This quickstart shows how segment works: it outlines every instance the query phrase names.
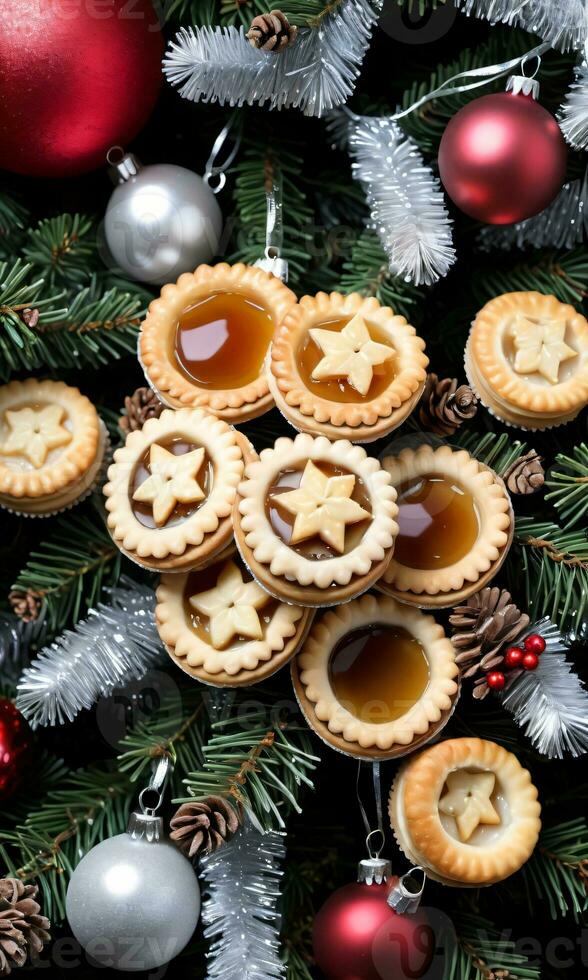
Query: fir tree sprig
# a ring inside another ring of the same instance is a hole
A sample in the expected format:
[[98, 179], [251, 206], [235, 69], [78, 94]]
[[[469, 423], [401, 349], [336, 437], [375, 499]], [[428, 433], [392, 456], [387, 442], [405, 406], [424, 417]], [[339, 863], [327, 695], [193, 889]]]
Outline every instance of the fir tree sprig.
[[68, 288], [77, 287], [87, 282], [90, 269], [99, 262], [96, 245], [96, 227], [93, 219], [86, 215], [76, 214], [63, 214], [58, 216], [41, 220], [35, 229], [30, 229], [27, 243], [23, 249], [24, 257], [43, 278], [49, 288]]
[[[491, 980], [497, 976], [512, 977], [518, 980], [539, 980], [541, 975], [539, 962], [533, 963], [522, 953], [517, 952], [515, 943], [510, 939], [510, 933], [500, 933], [491, 921], [470, 913], [459, 913], [452, 916], [457, 939], [449, 953], [445, 967], [444, 980]], [[498, 971], [505, 971], [501, 975]]]
[[537, 291], [547, 294], [554, 294], [561, 302], [579, 306], [588, 295], [588, 254], [585, 248], [581, 247], [570, 251], [538, 251], [526, 256], [520, 261], [513, 263], [510, 256], [505, 260], [498, 260], [490, 266], [486, 263], [481, 267], [477, 267], [471, 279], [471, 289], [478, 308], [499, 294], [514, 291]]
[[264, 830], [283, 829], [286, 815], [292, 810], [302, 812], [299, 801], [302, 785], [313, 788], [309, 773], [315, 769], [318, 758], [311, 754], [308, 730], [295, 718], [275, 718], [271, 708], [261, 707], [254, 711], [246, 711], [246, 727], [238, 709], [228, 718], [219, 720], [212, 725], [212, 736], [203, 748], [204, 763], [200, 772], [191, 772], [184, 781], [189, 794], [173, 802], [182, 803], [214, 794], [230, 797], [244, 807]]
[[544, 499], [552, 501], [562, 521], [568, 529], [577, 526], [582, 520], [586, 525], [588, 514], [588, 445], [583, 443], [574, 447], [570, 456], [562, 453], [556, 456], [554, 467], [550, 470], [546, 483], [549, 491]]
[[39, 321], [44, 326], [50, 326], [60, 321], [66, 314], [66, 309], [63, 303], [64, 293], [45, 294], [43, 279], [34, 277], [32, 266], [19, 258], [12, 262], [0, 262], [0, 381], [6, 380], [14, 370], [27, 369], [39, 366], [39, 335], [34, 327], [29, 326], [30, 319], [26, 311], [38, 311]]
[[585, 818], [581, 817], [544, 828], [533, 856], [522, 870], [529, 897], [542, 906], [547, 903], [551, 917], [555, 919], [570, 914], [579, 922], [588, 910], [588, 823]]
[[89, 516], [72, 513], [56, 519], [51, 530], [51, 534], [34, 549], [14, 582], [13, 588], [20, 591], [37, 593], [42, 598], [46, 627], [45, 640], [49, 639], [76, 622], [100, 599], [103, 588], [115, 585], [120, 576], [121, 554], [112, 541], [102, 522]]
[[338, 288], [344, 293], [355, 291], [367, 296], [375, 296], [384, 306], [390, 306], [396, 313], [405, 316], [411, 323], [415, 318], [419, 303], [424, 297], [423, 291], [414, 285], [390, 274], [389, 261], [374, 232], [367, 230], [360, 234], [352, 248], [351, 254], [348, 260], [344, 262]]
[[29, 213], [27, 208], [18, 200], [12, 196], [2, 192], [0, 195], [0, 237], [6, 237], [16, 232], [20, 232], [24, 230], [29, 218]]
[[511, 437], [508, 433], [501, 433], [489, 432], [482, 435], [466, 429], [462, 429], [457, 432], [452, 441], [464, 449], [481, 462], [494, 470], [497, 474], [501, 475], [518, 459], [524, 454], [527, 448], [527, 444]]

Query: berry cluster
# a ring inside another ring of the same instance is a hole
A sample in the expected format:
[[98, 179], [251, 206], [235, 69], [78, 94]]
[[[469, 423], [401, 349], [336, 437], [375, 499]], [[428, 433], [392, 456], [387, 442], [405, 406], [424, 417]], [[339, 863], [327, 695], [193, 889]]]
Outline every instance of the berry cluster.
[[[526, 670], [530, 671], [536, 669], [539, 663], [539, 657], [545, 649], [546, 645], [545, 640], [538, 634], [531, 634], [524, 641], [522, 646], [512, 646], [507, 649], [504, 658], [504, 667], [508, 669]], [[486, 680], [490, 689], [499, 691], [504, 689], [506, 681], [505, 674], [501, 671], [491, 671], [487, 676]]]

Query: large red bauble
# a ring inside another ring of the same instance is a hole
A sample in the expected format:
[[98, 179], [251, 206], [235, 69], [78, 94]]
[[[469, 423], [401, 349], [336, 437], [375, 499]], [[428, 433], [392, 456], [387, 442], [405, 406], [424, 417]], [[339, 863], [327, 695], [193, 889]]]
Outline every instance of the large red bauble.
[[0, 800], [5, 800], [12, 796], [19, 786], [21, 781], [26, 774], [32, 742], [31, 730], [23, 716], [9, 699], [0, 697]]
[[386, 902], [392, 882], [381, 885], [356, 883], [342, 887], [331, 895], [317, 915], [313, 926], [313, 948], [317, 964], [328, 980], [414, 980], [425, 975], [431, 962], [435, 949], [434, 935], [423, 912], [419, 910], [415, 914], [398, 915]]
[[439, 151], [439, 169], [442, 182], [450, 198], [465, 214], [490, 224], [508, 224], [524, 220], [546, 208], [561, 189], [565, 176], [567, 154], [566, 145], [556, 119], [531, 96], [521, 94], [502, 93], [480, 97], [461, 109], [450, 121], [443, 136]]
[[22, 174], [55, 177], [78, 174], [103, 165], [108, 147], [129, 142], [146, 122], [160, 89], [163, 42], [160, 27], [150, 0], [0, 0], [0, 167]]

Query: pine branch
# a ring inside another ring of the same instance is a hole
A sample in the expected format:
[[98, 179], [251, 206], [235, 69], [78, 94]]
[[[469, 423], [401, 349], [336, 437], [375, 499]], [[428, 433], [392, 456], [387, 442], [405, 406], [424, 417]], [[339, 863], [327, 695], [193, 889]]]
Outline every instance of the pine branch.
[[28, 242], [23, 249], [24, 257], [42, 277], [48, 287], [71, 288], [86, 284], [92, 262], [97, 265], [96, 228], [93, 219], [86, 215], [74, 214], [63, 214], [58, 216], [40, 221], [37, 227], [29, 231]]
[[499, 475], [503, 475], [510, 466], [526, 452], [527, 444], [515, 439], [508, 433], [500, 433], [490, 432], [482, 434], [461, 428], [453, 438], [453, 442], [464, 449], [481, 462], [492, 469]]
[[[580, 921], [588, 910], [588, 823], [585, 818], [581, 817], [544, 828], [533, 856], [522, 870], [530, 900], [536, 899], [536, 908], [548, 905], [550, 914], [553, 919], [572, 914], [576, 921]], [[530, 913], [535, 912], [531, 904]]]
[[456, 931], [457, 940], [448, 956], [445, 967], [444, 980], [494, 980], [499, 970], [506, 971], [501, 975], [519, 980], [540, 980], [540, 966], [531, 962], [523, 955], [517, 952], [515, 944], [509, 937], [510, 931], [501, 934], [493, 923], [479, 916], [469, 913], [453, 914], [453, 920]]
[[588, 516], [588, 446], [583, 443], [572, 448], [572, 456], [561, 454], [556, 455], [555, 465], [550, 471], [546, 484], [551, 490], [546, 495], [546, 500], [551, 500], [558, 512], [562, 523], [569, 529], [576, 526]]
[[365, 230], [358, 238], [353, 246], [350, 258], [343, 263], [343, 270], [337, 287], [344, 293], [355, 291], [367, 296], [375, 296], [384, 306], [389, 306], [397, 313], [406, 317], [410, 323], [414, 319], [417, 305], [423, 300], [423, 294], [420, 289], [398, 277], [392, 276], [387, 258], [374, 231]]
[[87, 516], [72, 513], [55, 519], [51, 536], [42, 542], [31, 552], [27, 562], [14, 583], [13, 588], [24, 592], [31, 591], [42, 596], [44, 607], [42, 613], [46, 618], [47, 640], [77, 621], [100, 599], [103, 588], [115, 585], [120, 576], [121, 554], [112, 541], [103, 524]]
[[37, 801], [26, 820], [13, 831], [5, 831], [0, 834], [0, 855], [8, 874], [26, 881], [36, 881], [42, 889], [44, 913], [56, 924], [65, 918], [65, 898], [70, 875], [85, 853], [99, 841], [124, 831], [135, 792], [125, 774], [109, 772], [92, 766], [88, 770], [72, 773], [59, 789], [51, 790], [43, 800]]
[[582, 247], [569, 252], [535, 252], [526, 259], [513, 264], [511, 257], [495, 263], [491, 266], [486, 262], [472, 275], [471, 286], [473, 294], [479, 308], [500, 293], [516, 291], [536, 291], [555, 295], [560, 301], [579, 306], [588, 295], [588, 254], [586, 249]]
[[34, 279], [31, 265], [19, 259], [11, 263], [0, 261], [0, 381], [6, 380], [13, 371], [35, 367], [40, 365], [38, 354], [39, 334], [27, 324], [29, 310], [38, 311], [43, 325], [50, 325], [59, 321], [67, 313], [64, 307], [59, 305], [63, 298], [63, 293], [46, 296], [44, 292], [44, 281], [40, 278]]
[[551, 522], [539, 522], [533, 517], [525, 517], [516, 520], [516, 547], [511, 552], [507, 561], [507, 566], [512, 589], [515, 593], [520, 590], [522, 576], [527, 609], [534, 620], [547, 616], [558, 625], [562, 633], [581, 631], [588, 600], [588, 532], [584, 529], [568, 531]]
[[28, 210], [20, 201], [8, 194], [4, 193], [0, 193], [0, 237], [7, 237], [16, 232], [21, 232], [25, 229], [29, 216]]
[[204, 763], [200, 772], [191, 772], [184, 781], [189, 795], [175, 800], [176, 803], [190, 802], [195, 798], [202, 798], [215, 794], [231, 797], [244, 807], [263, 830], [282, 829], [285, 825], [284, 818], [292, 809], [301, 813], [299, 801], [302, 784], [313, 788], [308, 774], [315, 769], [318, 758], [310, 753], [310, 742], [307, 729], [294, 719], [272, 719], [272, 709], [261, 708], [254, 712], [248, 712], [246, 729], [237, 709], [230, 718], [212, 723], [212, 736], [203, 749]]

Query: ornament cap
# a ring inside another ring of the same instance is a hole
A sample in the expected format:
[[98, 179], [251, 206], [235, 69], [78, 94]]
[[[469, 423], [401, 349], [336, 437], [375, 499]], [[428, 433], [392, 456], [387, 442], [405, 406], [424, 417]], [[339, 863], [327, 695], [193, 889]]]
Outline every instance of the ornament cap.
[[534, 100], [538, 99], [540, 88], [539, 82], [534, 78], [530, 78], [523, 75], [512, 75], [507, 79], [506, 91], [516, 95], [521, 94], [527, 96], [531, 96]]
[[[411, 869], [406, 873], [393, 885], [387, 898], [387, 904], [399, 914], [414, 914], [419, 907], [426, 883], [426, 874], [420, 866]], [[420, 884], [417, 875], [418, 871], [423, 875]]]
[[275, 252], [271, 249], [266, 249], [265, 257], [256, 261], [254, 265], [273, 275], [284, 283], [288, 283], [288, 261]]
[[391, 864], [389, 860], [376, 857], [370, 857], [370, 858], [359, 860], [357, 881], [368, 885], [377, 884], [381, 884], [387, 881], [392, 872]]
[[118, 146], [114, 146], [109, 149], [106, 159], [109, 165], [108, 172], [111, 179], [114, 184], [122, 184], [136, 176], [143, 167], [137, 157], [130, 153], [126, 153], [122, 147]]
[[152, 814], [135, 811], [130, 815], [127, 832], [133, 840], [145, 840], [151, 843], [157, 843], [164, 838], [163, 823], [162, 818]]

